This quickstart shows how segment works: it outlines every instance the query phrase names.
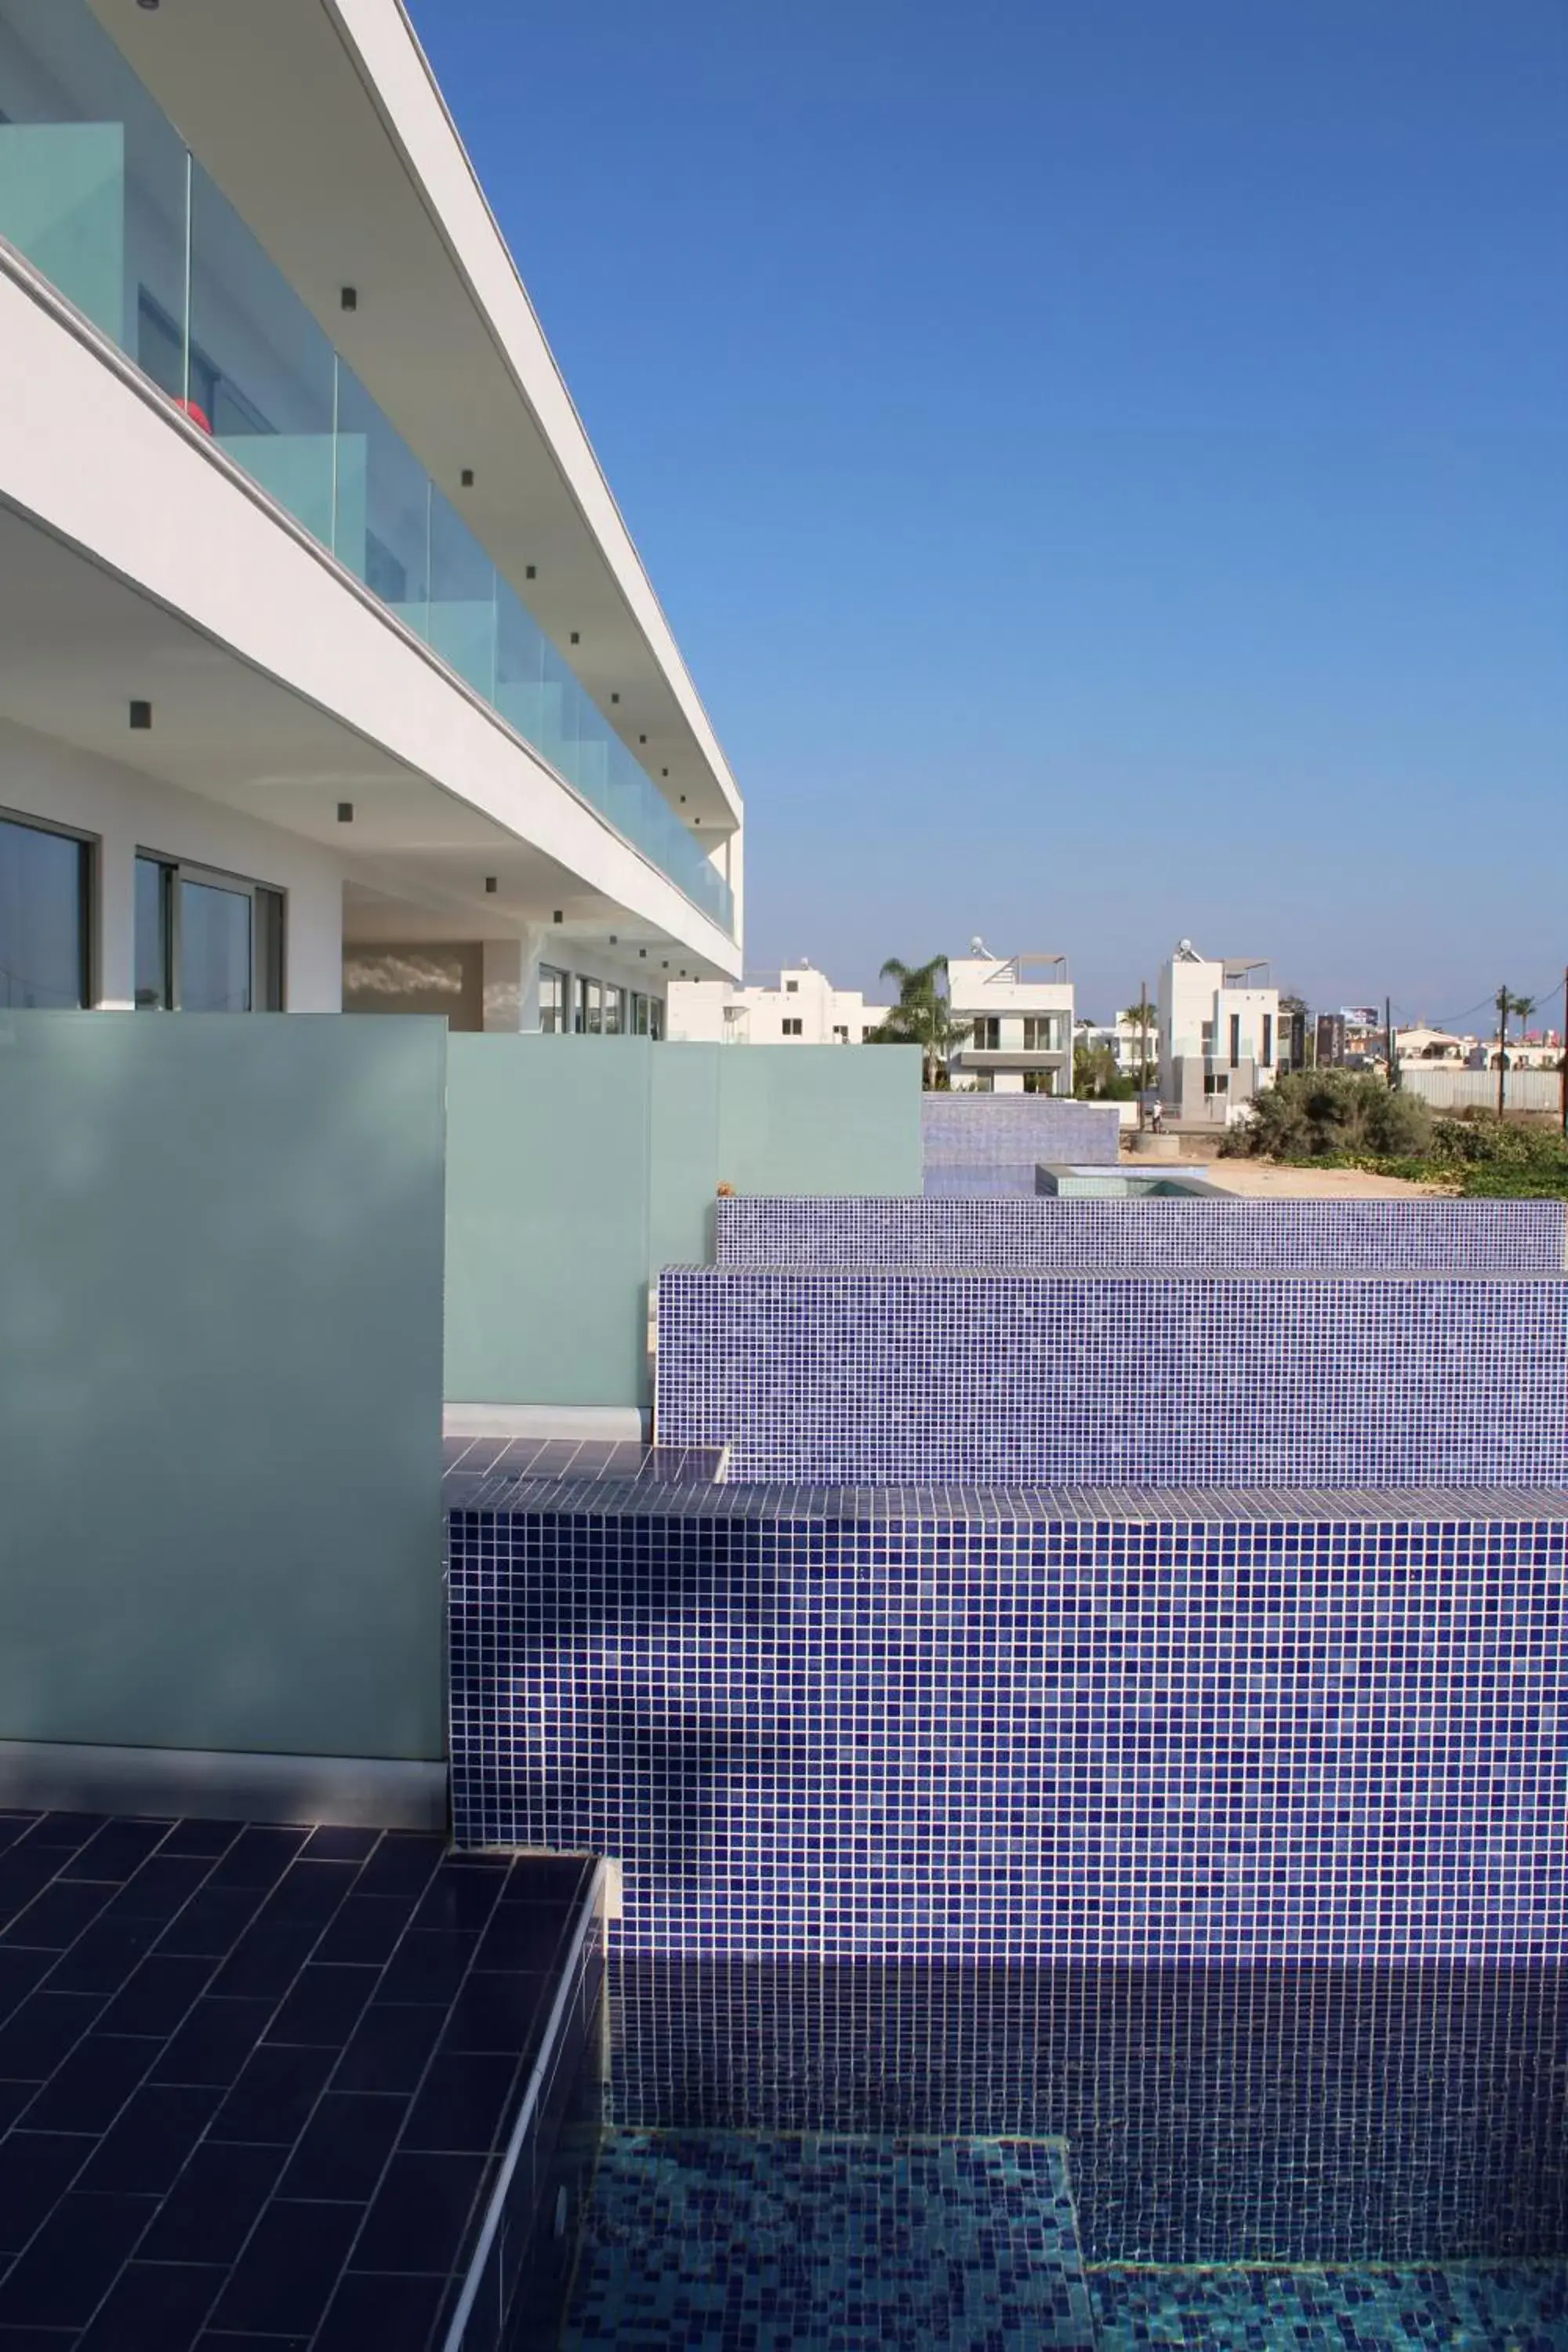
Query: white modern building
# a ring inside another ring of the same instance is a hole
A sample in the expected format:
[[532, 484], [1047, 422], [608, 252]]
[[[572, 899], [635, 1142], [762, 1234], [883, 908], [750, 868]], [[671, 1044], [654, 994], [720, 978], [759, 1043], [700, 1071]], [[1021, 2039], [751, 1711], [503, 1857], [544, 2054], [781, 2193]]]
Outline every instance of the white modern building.
[[1203, 957], [1189, 940], [1183, 940], [1161, 970], [1158, 984], [1158, 1082], [1163, 1108], [1172, 1118], [1210, 1118], [1223, 1122], [1275, 1080], [1280, 1060], [1279, 994], [1269, 982], [1268, 961], [1258, 958], [1214, 960]]
[[867, 1003], [861, 992], [837, 990], [825, 974], [805, 961], [781, 973], [776, 986], [761, 982], [737, 985], [710, 982], [675, 982], [668, 990], [668, 1033], [672, 1040], [746, 1044], [859, 1044], [887, 1018], [888, 1006]]
[[742, 808], [737, 787], [399, 0], [0, 0], [0, 1005], [443, 1011], [458, 1028], [659, 1029], [669, 981], [740, 972]]
[[1065, 955], [1048, 952], [1026, 953], [1002, 959], [990, 956], [976, 938], [967, 957], [948, 960], [948, 985], [952, 1015], [969, 1033], [950, 1056], [950, 1076], [955, 1089], [1071, 1095], [1075, 996]]
[[1075, 1029], [1075, 1045], [1108, 1054], [1121, 1075], [1138, 1079], [1146, 1063], [1151, 1086], [1154, 1081], [1157, 1060], [1156, 1007], [1150, 1003], [1146, 1048], [1144, 1026], [1137, 1021], [1120, 1016], [1114, 1023], [1100, 1024], [1079, 1021]]

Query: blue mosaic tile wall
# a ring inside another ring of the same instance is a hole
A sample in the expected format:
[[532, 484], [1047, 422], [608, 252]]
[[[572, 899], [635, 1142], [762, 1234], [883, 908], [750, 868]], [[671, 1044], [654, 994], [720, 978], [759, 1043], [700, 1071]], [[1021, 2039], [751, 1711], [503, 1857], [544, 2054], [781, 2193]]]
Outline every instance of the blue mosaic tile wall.
[[718, 1201], [716, 1258], [721, 1265], [1015, 1270], [1436, 1271], [1562, 1273], [1568, 1259], [1568, 1213], [1558, 1201], [1163, 1199], [1133, 1200], [860, 1199], [816, 1200], [749, 1197]]
[[459, 1838], [607, 1853], [625, 1869], [624, 1948], [645, 1954], [1004, 1965], [1540, 1965], [1568, 1960], [1568, 1782], [1563, 1742], [1568, 1511], [1549, 1518], [977, 1519], [931, 1507], [861, 1519], [849, 1508], [750, 1518], [739, 1496], [728, 1513], [652, 1507], [454, 1512], [451, 1522], [453, 1794]]
[[1560, 1276], [1008, 1275], [716, 1268], [670, 1268], [660, 1276], [657, 1425], [661, 1444], [729, 1448], [731, 1478], [814, 1484], [1320, 1487], [1568, 1485], [1568, 1282]]
[[923, 1151], [927, 1169], [943, 1165], [982, 1170], [989, 1166], [1027, 1164], [1031, 1171], [1040, 1160], [1086, 1164], [1114, 1164], [1120, 1157], [1120, 1116], [1118, 1108], [1037, 1095], [929, 1093], [921, 1098]]

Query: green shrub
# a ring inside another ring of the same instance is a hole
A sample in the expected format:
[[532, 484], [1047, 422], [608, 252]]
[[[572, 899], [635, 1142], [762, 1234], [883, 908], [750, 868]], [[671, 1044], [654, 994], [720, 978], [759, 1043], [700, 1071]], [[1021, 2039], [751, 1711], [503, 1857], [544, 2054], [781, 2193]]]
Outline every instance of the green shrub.
[[1227, 1154], [1258, 1155], [1279, 1160], [1321, 1160], [1332, 1157], [1419, 1158], [1428, 1150], [1434, 1124], [1427, 1106], [1419, 1098], [1389, 1089], [1375, 1075], [1331, 1069], [1287, 1074], [1256, 1097], [1247, 1118], [1227, 1131], [1222, 1149]]

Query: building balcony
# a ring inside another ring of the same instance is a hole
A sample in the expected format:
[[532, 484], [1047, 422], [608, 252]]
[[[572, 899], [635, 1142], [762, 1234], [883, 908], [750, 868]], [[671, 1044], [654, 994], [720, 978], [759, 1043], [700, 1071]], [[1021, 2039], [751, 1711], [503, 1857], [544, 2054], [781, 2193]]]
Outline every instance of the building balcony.
[[1045, 1049], [1011, 1046], [986, 1049], [967, 1045], [956, 1050], [952, 1057], [953, 1069], [978, 1072], [1027, 1072], [1065, 1070], [1070, 1062], [1070, 1052], [1060, 1048]]
[[[456, 466], [437, 480], [81, 1], [0, 7], [0, 260], [30, 265], [164, 397], [173, 428], [228, 458], [499, 718], [548, 768], [729, 938], [735, 936], [735, 894], [717, 852], [739, 825], [732, 784], [686, 746], [639, 724], [654, 698], [637, 670], [650, 667], [647, 643], [630, 639], [610, 666], [624, 685], [604, 687], [605, 701], [637, 709], [641, 760], [520, 592], [540, 566], [497, 560], [474, 523], [503, 540], [495, 498], [528, 499], [528, 485], [487, 478], [488, 499], [458, 512], [477, 469]], [[400, 297], [369, 344], [387, 375], [428, 373], [417, 352], [420, 302], [450, 299], [458, 279], [426, 289], [411, 256], [405, 272], [391, 258]], [[606, 559], [579, 523], [579, 544], [550, 568], [561, 574]], [[685, 751], [678, 778], [691, 787], [689, 824], [657, 781]], [[345, 325], [361, 310], [359, 287], [333, 289]], [[231, 104], [242, 74], [236, 60], [210, 105]], [[308, 178], [321, 159], [290, 156]], [[584, 583], [572, 610], [595, 604]], [[199, 90], [189, 100], [199, 118], [209, 100]], [[608, 622], [590, 633], [610, 644]]]

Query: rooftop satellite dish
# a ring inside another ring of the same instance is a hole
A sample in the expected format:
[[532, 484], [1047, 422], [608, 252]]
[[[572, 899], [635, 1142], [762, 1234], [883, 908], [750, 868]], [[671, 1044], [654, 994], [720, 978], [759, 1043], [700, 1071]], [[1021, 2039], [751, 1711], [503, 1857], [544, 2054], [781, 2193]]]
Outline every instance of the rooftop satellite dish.
[[976, 957], [985, 957], [988, 952], [981, 937], [977, 934], [972, 937], [970, 943], [970, 955]]

